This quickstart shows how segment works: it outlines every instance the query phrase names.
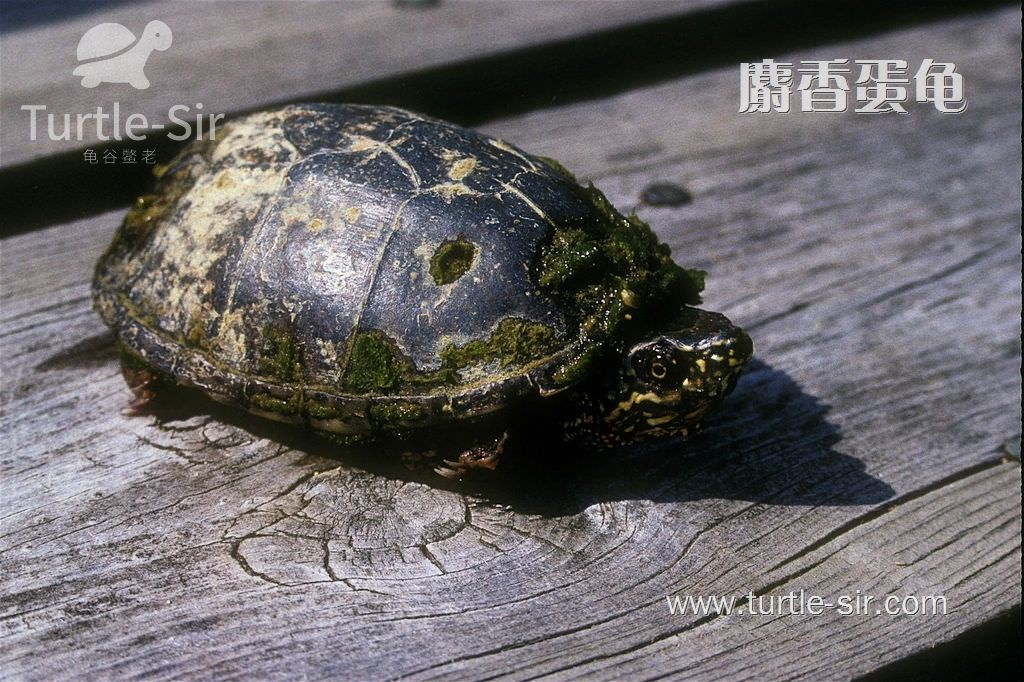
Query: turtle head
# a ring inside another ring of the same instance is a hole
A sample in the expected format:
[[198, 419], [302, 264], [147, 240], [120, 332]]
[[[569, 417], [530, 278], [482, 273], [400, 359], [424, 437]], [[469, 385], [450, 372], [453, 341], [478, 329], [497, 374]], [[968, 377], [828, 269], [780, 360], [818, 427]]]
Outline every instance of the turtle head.
[[638, 341], [627, 349], [613, 376], [607, 376], [601, 389], [584, 398], [587, 404], [580, 407], [590, 414], [581, 420], [578, 435], [569, 437], [595, 445], [612, 446], [664, 437], [687, 436], [698, 423], [732, 391], [745, 364], [752, 357], [753, 347], [750, 337], [721, 314], [685, 306], [666, 327]]
[[170, 27], [165, 23], [159, 20], [152, 20], [145, 27], [142, 39], [146, 41], [154, 50], [163, 51], [167, 50], [172, 44], [172, 33]]

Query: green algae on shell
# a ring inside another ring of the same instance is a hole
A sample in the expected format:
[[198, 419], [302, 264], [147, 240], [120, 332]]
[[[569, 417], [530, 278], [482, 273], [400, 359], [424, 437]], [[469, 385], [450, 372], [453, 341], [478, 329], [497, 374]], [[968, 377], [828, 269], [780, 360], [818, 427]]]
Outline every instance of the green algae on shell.
[[461, 346], [448, 345], [439, 353], [446, 366], [456, 370], [474, 365], [497, 361], [501, 367], [505, 368], [529, 363], [555, 352], [560, 346], [560, 338], [554, 329], [547, 325], [519, 318], [506, 318], [500, 322], [487, 340], [473, 340]]
[[499, 323], [486, 340], [476, 339], [461, 345], [449, 343], [438, 353], [443, 363], [438, 369], [428, 372], [417, 371], [410, 360], [402, 353], [395, 342], [381, 331], [360, 332], [354, 340], [345, 375], [346, 387], [357, 394], [364, 394], [393, 392], [398, 393], [411, 389], [442, 385], [455, 385], [461, 381], [460, 372], [470, 367], [496, 362], [502, 368], [517, 367], [542, 359], [561, 348], [562, 340], [552, 328], [543, 324], [517, 318], [506, 318]]
[[301, 352], [293, 333], [290, 329], [282, 326], [264, 325], [262, 332], [262, 336], [264, 344], [264, 351], [260, 361], [260, 368], [265, 375], [283, 382], [295, 382], [301, 380], [302, 375]]
[[422, 422], [426, 416], [423, 406], [414, 402], [406, 400], [397, 400], [371, 404], [369, 408], [369, 416], [378, 428], [388, 430], [406, 428], [415, 426]]
[[630, 338], [628, 323], [639, 317], [649, 318], [656, 317], [664, 305], [699, 304], [705, 276], [703, 271], [682, 268], [673, 261], [670, 247], [660, 242], [648, 224], [634, 214], [627, 217], [614, 208], [602, 192], [591, 184], [581, 190], [601, 219], [574, 226], [555, 226], [549, 240], [541, 247], [535, 267], [536, 278], [540, 291], [560, 302], [565, 310], [570, 311], [579, 333], [578, 352], [551, 375], [557, 384], [570, 384], [587, 373], [605, 345]]
[[453, 384], [459, 379], [452, 368], [443, 368], [434, 372], [420, 372], [415, 369], [412, 362], [403, 354], [394, 341], [381, 331], [366, 331], [355, 334], [344, 377], [345, 387], [356, 394], [385, 393], [390, 392], [399, 393], [409, 388]]
[[471, 268], [477, 253], [477, 247], [461, 236], [457, 239], [444, 241], [437, 249], [431, 258], [429, 271], [435, 283], [440, 286], [453, 283], [461, 277]]
[[296, 390], [291, 392], [291, 396], [287, 399], [279, 398], [267, 393], [260, 393], [253, 396], [251, 401], [254, 406], [265, 411], [286, 415], [299, 414], [303, 407], [303, 395], [301, 391]]

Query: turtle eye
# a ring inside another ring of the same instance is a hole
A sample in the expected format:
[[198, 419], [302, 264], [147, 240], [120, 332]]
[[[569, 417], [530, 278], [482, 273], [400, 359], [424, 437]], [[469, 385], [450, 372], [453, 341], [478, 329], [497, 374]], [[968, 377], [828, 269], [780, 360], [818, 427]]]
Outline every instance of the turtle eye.
[[631, 359], [631, 365], [638, 378], [650, 384], [663, 385], [669, 385], [677, 382], [678, 364], [673, 348], [659, 344], [645, 347], [634, 352]]

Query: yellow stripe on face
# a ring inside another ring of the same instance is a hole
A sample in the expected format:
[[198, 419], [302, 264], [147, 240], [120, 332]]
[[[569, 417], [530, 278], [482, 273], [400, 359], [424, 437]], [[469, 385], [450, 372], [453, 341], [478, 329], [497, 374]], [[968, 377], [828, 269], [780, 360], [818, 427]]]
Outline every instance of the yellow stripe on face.
[[642, 393], [634, 391], [631, 395], [628, 400], [619, 402], [618, 406], [605, 417], [606, 422], [613, 422], [625, 413], [630, 411], [634, 405], [643, 402], [649, 402], [658, 404], [665, 403], [673, 403], [679, 400], [679, 394], [676, 392], [660, 395], [654, 391]]

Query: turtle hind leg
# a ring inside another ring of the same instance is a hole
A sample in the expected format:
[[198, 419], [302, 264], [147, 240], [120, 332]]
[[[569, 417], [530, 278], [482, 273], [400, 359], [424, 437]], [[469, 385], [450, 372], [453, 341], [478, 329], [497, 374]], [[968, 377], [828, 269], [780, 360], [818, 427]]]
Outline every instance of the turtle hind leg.
[[474, 470], [493, 470], [497, 468], [508, 439], [508, 432], [503, 432], [498, 438], [474, 445], [460, 453], [457, 458], [453, 460], [447, 459], [443, 460], [444, 465], [435, 467], [434, 471], [438, 474], [447, 478], [460, 480]]

